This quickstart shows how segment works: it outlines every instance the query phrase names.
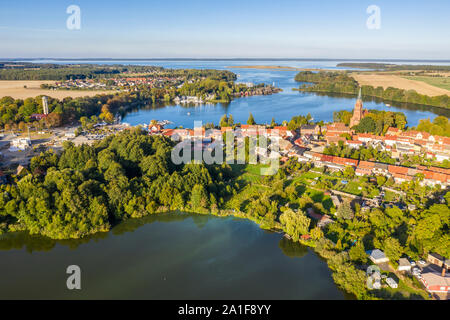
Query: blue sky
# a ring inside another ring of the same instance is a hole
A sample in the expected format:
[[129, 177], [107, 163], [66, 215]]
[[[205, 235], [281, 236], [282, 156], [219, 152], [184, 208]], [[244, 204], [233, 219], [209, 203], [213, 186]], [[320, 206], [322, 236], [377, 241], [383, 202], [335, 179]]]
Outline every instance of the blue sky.
[[[208, 0], [165, 1], [157, 0], [139, 0], [117, 1], [94, 0], [14, 1], [0, 0], [0, 58], [24, 57], [84, 58], [91, 57], [134, 58], [231, 58], [235, 57], [258, 58], [264, 57], [284, 58], [431, 59], [450, 59], [450, 0], [409, 1], [347, 0], [294, 0], [228, 0], [224, 1]], [[66, 29], [67, 7], [74, 4], [81, 8], [81, 30], [70, 30]], [[365, 11], [369, 5], [378, 5], [381, 11], [381, 30], [369, 30], [365, 24], [370, 15]]]

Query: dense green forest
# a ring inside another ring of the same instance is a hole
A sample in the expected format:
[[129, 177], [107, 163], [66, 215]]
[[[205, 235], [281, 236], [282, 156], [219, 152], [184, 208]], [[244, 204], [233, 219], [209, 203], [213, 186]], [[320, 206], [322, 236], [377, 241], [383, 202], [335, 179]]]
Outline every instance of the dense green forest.
[[415, 129], [419, 131], [422, 131], [427, 132], [433, 135], [437, 135], [450, 137], [450, 123], [448, 118], [444, 116], [438, 116], [432, 121], [429, 120], [431, 119], [424, 119], [420, 120], [418, 125]]
[[230, 180], [231, 170], [228, 165], [209, 167], [202, 164], [173, 165], [170, 156], [173, 144], [169, 138], [150, 136], [140, 129], [133, 129], [107, 138], [93, 146], [74, 147], [72, 143], [66, 143], [63, 154], [57, 155], [49, 151], [32, 159], [29, 169], [30, 173], [24, 172], [18, 179], [17, 184], [1, 186], [0, 207], [0, 222], [10, 230], [27, 230], [33, 234], [41, 234], [55, 239], [78, 238], [101, 231], [108, 231], [114, 223], [132, 217], [140, 217], [157, 212], [177, 209], [201, 212], [207, 208], [212, 209], [223, 204], [224, 198], [232, 192], [232, 188], [224, 182]]
[[[312, 83], [314, 85], [302, 84], [299, 89], [300, 91], [311, 92], [339, 93], [356, 95], [359, 89], [359, 85], [357, 81], [351, 77], [348, 73], [342, 72], [322, 72], [315, 73], [308, 71], [303, 71], [296, 75], [295, 80], [299, 82], [307, 82]], [[389, 87], [390, 88], [377, 87], [362, 85], [362, 95], [366, 97], [373, 97], [380, 98], [386, 101], [400, 102], [404, 103], [419, 104], [429, 106], [445, 108], [450, 108], [450, 97], [447, 95], [436, 96], [432, 97], [420, 94], [413, 90], [406, 90]]]
[[[113, 113], [118, 112], [125, 112], [126, 108], [142, 101], [149, 96], [141, 97], [139, 93], [121, 93], [113, 95], [97, 95], [93, 97], [65, 98], [61, 100], [52, 98], [48, 98], [49, 108], [49, 116], [39, 122], [33, 121], [31, 115], [37, 113], [42, 113], [42, 95], [35, 98], [19, 99], [14, 99], [10, 97], [4, 97], [0, 99], [0, 127], [6, 130], [13, 129], [19, 129], [23, 130], [28, 123], [35, 127], [40, 127], [45, 126], [52, 127], [56, 127], [73, 122], [84, 116], [90, 117], [95, 115], [99, 115], [106, 120], [113, 120]], [[152, 92], [158, 97], [158, 92]]]
[[183, 77], [188, 80], [196, 78], [209, 78], [217, 80], [233, 81], [236, 80], [236, 75], [230, 71], [207, 69], [202, 70], [194, 69], [166, 69], [162, 67], [150, 66], [122, 65], [74, 64], [49, 64], [27, 63], [10, 63], [4, 62], [0, 64], [0, 80], [57, 80], [61, 81], [65, 80], [86, 79], [111, 78], [119, 76], [132, 76], [136, 74], [151, 77], [155, 76], [162, 77]]
[[80, 64], [75, 65], [55, 64], [16, 63], [0, 63], [0, 80], [58, 80], [83, 79], [105, 78], [115, 76], [124, 72], [153, 72], [162, 70], [162, 68], [156, 67], [126, 66], [114, 65], [108, 66], [102, 65]]

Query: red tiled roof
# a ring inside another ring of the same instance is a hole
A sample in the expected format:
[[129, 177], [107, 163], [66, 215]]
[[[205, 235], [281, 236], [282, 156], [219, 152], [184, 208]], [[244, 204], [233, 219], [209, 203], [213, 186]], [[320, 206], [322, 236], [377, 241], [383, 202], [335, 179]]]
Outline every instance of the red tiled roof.
[[364, 161], [360, 161], [358, 167], [365, 169], [367, 169], [371, 170], [375, 167], [375, 163], [374, 162]]
[[388, 132], [398, 132], [401, 131], [397, 128], [393, 127], [389, 127], [387, 131]]
[[296, 140], [295, 139], [294, 143], [300, 146], [304, 145], [303, 144], [303, 140], [300, 138]]
[[384, 137], [384, 141], [385, 140], [397, 141], [398, 139], [398, 137], [396, 136], [391, 135], [387, 135]]
[[163, 129], [162, 132], [163, 135], [168, 136], [169, 136], [173, 135], [174, 131], [174, 129]]
[[337, 157], [333, 157], [333, 161], [332, 162], [337, 164], [346, 165], [357, 166], [358, 164], [358, 160], [346, 158]]
[[372, 171], [370, 169], [366, 168], [357, 167], [355, 171], [355, 173], [359, 173], [364, 175], [368, 175], [371, 174]]
[[393, 165], [389, 165], [388, 168], [389, 173], [394, 174], [401, 174], [405, 175], [408, 173], [408, 169], [410, 168], [398, 166]]
[[326, 154], [322, 155], [320, 161], [327, 162], [333, 162], [333, 156], [329, 155], [324, 155]]

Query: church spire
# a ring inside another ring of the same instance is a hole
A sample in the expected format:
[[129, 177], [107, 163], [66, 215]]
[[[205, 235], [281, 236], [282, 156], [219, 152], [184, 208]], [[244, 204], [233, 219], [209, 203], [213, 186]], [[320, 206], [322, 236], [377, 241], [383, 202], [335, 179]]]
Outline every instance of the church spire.
[[360, 86], [359, 91], [358, 98], [356, 102], [352, 117], [350, 120], [350, 127], [352, 127], [358, 125], [363, 117], [364, 113], [363, 110], [362, 93], [362, 89]]

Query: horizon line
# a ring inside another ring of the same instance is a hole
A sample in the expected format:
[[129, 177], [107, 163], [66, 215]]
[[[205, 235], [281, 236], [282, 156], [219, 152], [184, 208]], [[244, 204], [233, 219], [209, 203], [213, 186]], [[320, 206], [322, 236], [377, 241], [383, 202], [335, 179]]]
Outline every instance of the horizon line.
[[404, 58], [406, 59], [398, 58], [369, 58], [365, 59], [361, 58], [267, 58], [241, 58], [237, 57], [229, 58], [216, 58], [212, 57], [208, 58], [194, 58], [190, 57], [176, 58], [166, 58], [162, 57], [156, 58], [123, 58], [101, 57], [77, 58], [34, 57], [28, 58], [14, 57], [16, 58], [0, 58], [0, 61], [15, 61], [44, 60], [67, 61], [77, 61], [96, 60], [103, 61], [107, 60], [126, 61], [151, 61], [164, 60], [181, 61], [185, 60], [192, 61], [203, 61], [207, 60], [216, 61], [234, 61], [238, 60], [245, 61], [382, 61], [393, 62], [397, 61], [414, 62], [450, 62], [450, 59], [418, 59]]

